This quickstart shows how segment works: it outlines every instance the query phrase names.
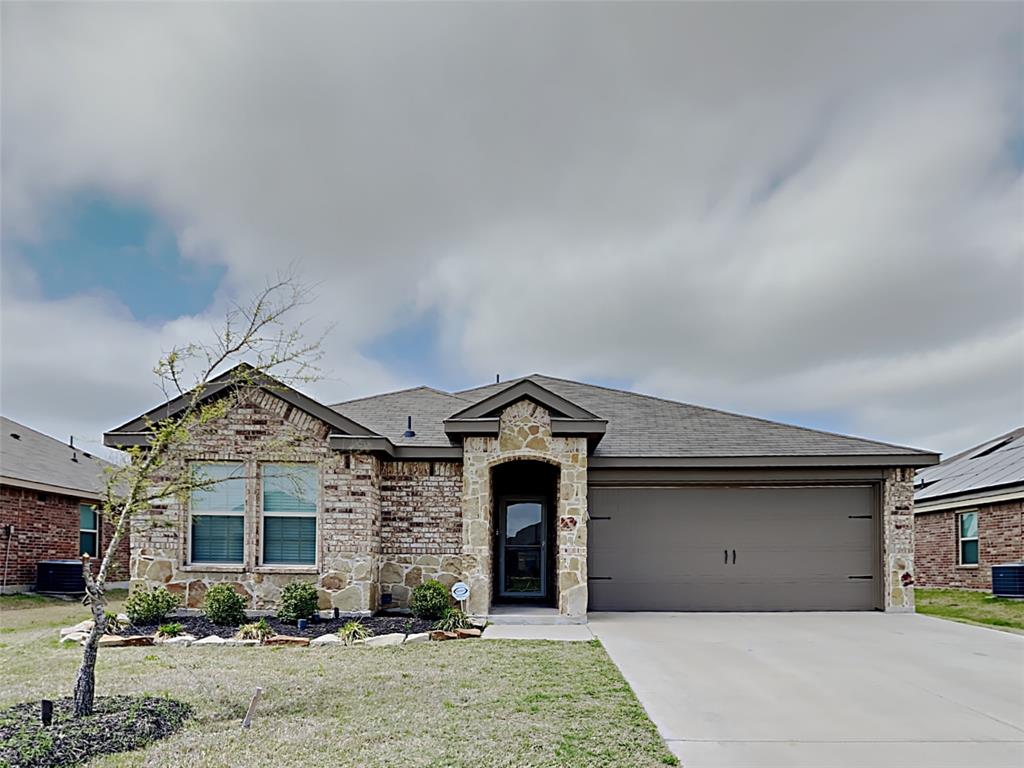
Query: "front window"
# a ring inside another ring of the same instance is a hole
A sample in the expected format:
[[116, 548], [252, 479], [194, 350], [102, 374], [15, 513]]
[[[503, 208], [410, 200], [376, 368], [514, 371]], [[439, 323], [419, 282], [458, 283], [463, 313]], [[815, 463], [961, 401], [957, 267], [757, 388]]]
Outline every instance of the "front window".
[[87, 504], [79, 504], [80, 525], [79, 548], [80, 554], [86, 554], [94, 558], [98, 556], [99, 538], [99, 517], [95, 508]]
[[245, 478], [243, 465], [239, 463], [197, 463], [192, 465], [194, 481], [199, 487], [193, 489], [190, 503], [191, 525], [191, 563], [242, 563], [244, 559]]
[[958, 529], [959, 537], [959, 561], [961, 565], [977, 565], [979, 560], [978, 521], [977, 512], [966, 512], [959, 515], [959, 525]]
[[317, 552], [317, 526], [318, 472], [314, 465], [265, 464], [261, 466], [263, 565], [286, 564], [315, 565]]

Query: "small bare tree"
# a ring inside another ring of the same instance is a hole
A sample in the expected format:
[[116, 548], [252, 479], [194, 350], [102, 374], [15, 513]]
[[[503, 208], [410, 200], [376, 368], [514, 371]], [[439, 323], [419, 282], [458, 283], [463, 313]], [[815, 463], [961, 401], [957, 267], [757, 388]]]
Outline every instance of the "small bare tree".
[[[311, 301], [311, 292], [289, 272], [265, 287], [249, 303], [232, 305], [212, 342], [198, 342], [174, 348], [159, 361], [154, 370], [167, 404], [177, 400], [176, 408], [147, 420], [147, 444], [127, 448], [128, 462], [107, 471], [102, 512], [115, 526], [95, 573], [89, 556], [82, 556], [86, 593], [83, 601], [91, 610], [94, 624], [85, 641], [83, 656], [74, 684], [74, 716], [91, 715], [95, 694], [95, 668], [100, 639], [107, 629], [105, 587], [117, 548], [126, 533], [132, 516], [162, 502], [187, 498], [193, 491], [209, 487], [217, 481], [192, 473], [186, 464], [173, 460], [178, 450], [188, 442], [193, 431], [224, 415], [244, 389], [266, 384], [268, 375], [285, 382], [311, 381], [318, 377], [322, 335], [311, 342], [306, 340], [306, 320], [294, 320], [295, 310]], [[217, 386], [217, 397], [209, 397], [213, 383]]]

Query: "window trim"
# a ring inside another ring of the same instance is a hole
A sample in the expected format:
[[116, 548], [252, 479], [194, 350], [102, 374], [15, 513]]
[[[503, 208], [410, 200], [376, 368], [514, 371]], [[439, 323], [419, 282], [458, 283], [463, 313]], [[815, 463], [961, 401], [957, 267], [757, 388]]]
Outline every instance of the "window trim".
[[[957, 566], [963, 568], [977, 568], [980, 564], [980, 516], [977, 509], [959, 511], [955, 516], [957, 539]], [[978, 544], [977, 551], [977, 561], [973, 563], [965, 563], [963, 560], [963, 542], [969, 542], [973, 541]], [[963, 529], [962, 520], [965, 515], [974, 515], [975, 519], [975, 536], [971, 537], [963, 537], [962, 534]]]
[[[256, 512], [257, 520], [258, 543], [255, 560], [255, 571], [264, 573], [279, 572], [319, 572], [321, 557], [321, 541], [322, 473], [319, 463], [311, 461], [303, 462], [267, 461], [258, 463], [256, 476], [258, 507]], [[264, 469], [271, 466], [280, 467], [307, 467], [314, 470], [315, 508], [312, 512], [282, 511], [267, 513], [264, 509]], [[313, 563], [299, 562], [283, 562], [265, 563], [266, 541], [264, 527], [264, 520], [269, 517], [313, 518], [315, 527], [314, 546], [314, 559]]]
[[[98, 558], [101, 550], [101, 526], [100, 513], [94, 505], [82, 502], [79, 502], [79, 543], [78, 541], [79, 556], [86, 553], [82, 551], [81, 540], [81, 533], [92, 533], [95, 537], [95, 554], [90, 554], [90, 558]], [[93, 511], [95, 529], [81, 528], [81, 512], [83, 507], [88, 507]]]
[[[243, 460], [213, 460], [195, 459], [188, 462], [189, 471], [194, 465], [219, 465], [236, 466], [242, 469], [241, 479], [243, 483], [243, 508], [241, 512], [223, 511], [224, 510], [195, 512], [192, 508], [192, 498], [189, 494], [187, 517], [187, 534], [185, 544], [185, 556], [183, 560], [185, 569], [199, 571], [208, 569], [218, 570], [243, 571], [247, 565], [246, 549], [247, 551], [248, 507], [249, 486], [247, 480], [247, 463]], [[240, 517], [242, 521], [242, 559], [238, 561], [209, 560], [195, 560], [193, 554], [193, 536], [194, 518], [196, 516], [208, 516]]]

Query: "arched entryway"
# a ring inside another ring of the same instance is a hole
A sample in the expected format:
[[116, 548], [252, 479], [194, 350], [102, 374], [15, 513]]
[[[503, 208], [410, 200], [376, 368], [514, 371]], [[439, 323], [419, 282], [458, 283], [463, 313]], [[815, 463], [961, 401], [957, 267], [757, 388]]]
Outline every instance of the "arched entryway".
[[557, 590], [558, 582], [556, 566], [558, 547], [556, 533], [559, 467], [543, 461], [520, 459], [499, 464], [491, 468], [493, 539], [493, 585], [492, 600], [493, 604], [514, 604], [557, 605]]

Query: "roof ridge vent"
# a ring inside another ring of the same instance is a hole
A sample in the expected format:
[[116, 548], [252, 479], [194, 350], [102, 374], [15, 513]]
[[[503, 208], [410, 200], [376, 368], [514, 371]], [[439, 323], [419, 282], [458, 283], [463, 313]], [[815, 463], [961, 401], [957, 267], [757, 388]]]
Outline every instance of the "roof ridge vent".
[[407, 430], [403, 433], [403, 437], [407, 438], [411, 438], [416, 436], [415, 432], [412, 428], [412, 417], [410, 414], [407, 418]]

